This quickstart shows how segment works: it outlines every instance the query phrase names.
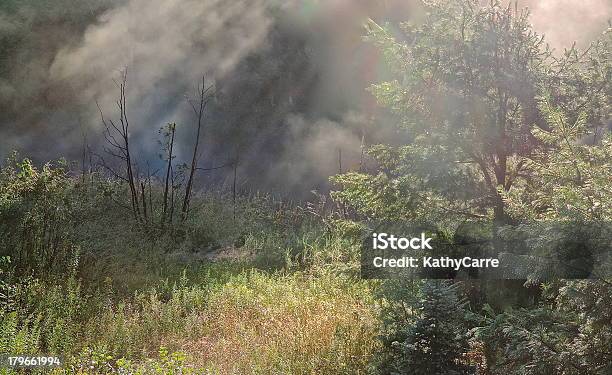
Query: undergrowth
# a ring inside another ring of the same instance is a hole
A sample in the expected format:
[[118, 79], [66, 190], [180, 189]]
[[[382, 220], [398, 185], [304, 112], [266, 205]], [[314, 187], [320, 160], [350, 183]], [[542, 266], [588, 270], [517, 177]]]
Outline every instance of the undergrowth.
[[194, 197], [193, 209], [186, 221], [163, 227], [135, 222], [117, 203], [124, 188], [98, 174], [74, 177], [65, 162], [38, 169], [29, 162], [13, 158], [0, 174], [0, 231], [2, 235], [0, 271], [0, 353], [62, 355], [65, 367], [55, 373], [84, 374], [112, 373], [133, 374], [315, 374], [365, 374], [377, 347], [377, 305], [372, 296], [373, 284], [357, 280], [359, 236], [349, 231], [342, 222], [302, 208], [286, 204], [264, 195], [239, 196], [236, 201], [222, 193], [203, 193]]

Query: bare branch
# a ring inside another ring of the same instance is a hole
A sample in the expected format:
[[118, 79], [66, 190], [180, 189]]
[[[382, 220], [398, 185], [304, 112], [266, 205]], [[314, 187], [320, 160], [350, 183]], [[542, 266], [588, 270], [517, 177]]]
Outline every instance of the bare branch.
[[195, 172], [198, 168], [197, 166], [199, 155], [198, 150], [200, 142], [204, 112], [205, 109], [212, 96], [211, 92], [213, 85], [206, 86], [205, 78], [203, 75], [199, 93], [199, 105], [198, 109], [192, 102], [188, 100], [197, 117], [197, 127], [195, 141], [189, 175], [186, 185], [182, 208], [182, 220], [185, 220], [189, 209], [190, 200], [193, 188], [193, 183]]

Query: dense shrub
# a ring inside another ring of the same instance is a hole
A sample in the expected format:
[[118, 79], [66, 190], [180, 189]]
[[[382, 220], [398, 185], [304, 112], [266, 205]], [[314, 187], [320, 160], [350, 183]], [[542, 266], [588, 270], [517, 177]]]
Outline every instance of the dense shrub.
[[16, 272], [23, 274], [49, 275], [59, 273], [65, 273], [67, 269], [74, 269], [78, 261], [78, 248], [73, 240], [73, 231], [76, 224], [74, 217], [75, 202], [70, 195], [75, 182], [68, 176], [65, 164], [61, 163], [55, 166], [48, 164], [39, 169], [33, 166], [32, 162], [28, 159], [18, 162], [14, 155], [0, 171], [0, 240], [0, 256], [10, 256]]
[[588, 375], [608, 374], [612, 369], [612, 331], [610, 327], [612, 316], [610, 308], [612, 295], [609, 283], [603, 280], [575, 280], [558, 282], [546, 286], [544, 295], [546, 301], [535, 308], [511, 310], [498, 314], [489, 309], [476, 330], [477, 337], [488, 344], [490, 349], [487, 354], [489, 368], [497, 373], [528, 375], [544, 374], [575, 375], [583, 374]]
[[429, 280], [429, 281], [411, 283], [412, 294], [409, 290], [402, 292], [398, 290], [399, 284], [392, 285], [387, 298], [390, 305], [386, 310], [386, 334], [383, 341], [385, 349], [380, 360], [379, 370], [384, 374], [447, 375], [469, 374], [474, 372], [465, 362], [464, 354], [468, 352], [467, 328], [464, 319], [464, 302], [457, 296], [457, 284], [451, 284], [444, 281]]

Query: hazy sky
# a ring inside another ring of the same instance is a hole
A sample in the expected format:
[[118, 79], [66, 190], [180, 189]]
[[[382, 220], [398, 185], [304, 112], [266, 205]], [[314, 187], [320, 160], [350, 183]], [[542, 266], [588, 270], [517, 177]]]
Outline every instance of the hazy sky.
[[570, 47], [573, 40], [583, 46], [588, 43], [605, 29], [612, 15], [612, 0], [520, 0], [519, 4], [530, 7], [532, 15], [532, 23], [538, 32], [545, 34], [549, 43], [556, 48]]

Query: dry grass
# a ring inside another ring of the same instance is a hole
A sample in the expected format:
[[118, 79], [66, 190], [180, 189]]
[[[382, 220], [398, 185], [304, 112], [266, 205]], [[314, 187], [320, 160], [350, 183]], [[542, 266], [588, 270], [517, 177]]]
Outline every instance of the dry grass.
[[365, 373], [370, 357], [376, 348], [377, 321], [373, 302], [364, 286], [329, 277], [319, 278], [309, 278], [298, 275], [273, 277], [258, 273], [251, 273], [230, 281], [211, 296], [208, 307], [201, 317], [204, 335], [196, 340], [185, 343], [183, 348], [196, 366], [202, 366], [223, 374], [356, 374]]

